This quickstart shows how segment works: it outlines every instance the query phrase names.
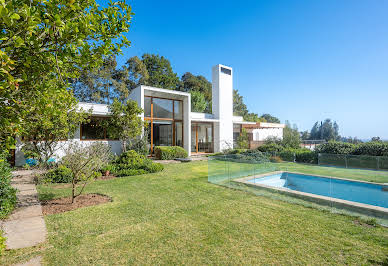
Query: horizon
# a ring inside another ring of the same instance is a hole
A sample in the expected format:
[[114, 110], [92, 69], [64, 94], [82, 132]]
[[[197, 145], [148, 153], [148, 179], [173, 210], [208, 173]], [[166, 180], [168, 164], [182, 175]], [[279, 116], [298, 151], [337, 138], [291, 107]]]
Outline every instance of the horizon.
[[[201, 0], [195, 5], [172, 1], [165, 3], [154, 1], [147, 2], [135, 1], [129, 2], [134, 13], [131, 29], [126, 35], [131, 42], [131, 47], [124, 49], [123, 54], [117, 57], [118, 66], [123, 65], [128, 58], [146, 53], [158, 54], [170, 60], [173, 69], [180, 77], [186, 72], [204, 76], [211, 82], [211, 67], [217, 64], [221, 64], [232, 67], [234, 71], [234, 87], [242, 96], [250, 112], [261, 114], [268, 113], [279, 118], [283, 124], [287, 120], [298, 126], [299, 131], [311, 130], [314, 123], [329, 118], [339, 124], [341, 137], [351, 136], [366, 140], [376, 136], [388, 140], [388, 118], [385, 103], [388, 98], [388, 79], [386, 63], [388, 59], [388, 26], [385, 16], [388, 9], [388, 2], [368, 1], [328, 1], [314, 2], [304, 1], [282, 2], [246, 1], [242, 3], [235, 3], [231, 1], [212, 1], [211, 3]], [[106, 1], [100, 0], [100, 4], [105, 5]]]

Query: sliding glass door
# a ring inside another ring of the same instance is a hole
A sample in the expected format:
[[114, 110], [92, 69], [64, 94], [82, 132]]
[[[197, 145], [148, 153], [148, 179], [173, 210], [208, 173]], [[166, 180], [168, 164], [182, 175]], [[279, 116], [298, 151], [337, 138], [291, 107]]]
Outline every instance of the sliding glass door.
[[196, 153], [212, 153], [214, 149], [213, 146], [213, 124], [211, 123], [192, 123], [191, 130], [191, 152]]

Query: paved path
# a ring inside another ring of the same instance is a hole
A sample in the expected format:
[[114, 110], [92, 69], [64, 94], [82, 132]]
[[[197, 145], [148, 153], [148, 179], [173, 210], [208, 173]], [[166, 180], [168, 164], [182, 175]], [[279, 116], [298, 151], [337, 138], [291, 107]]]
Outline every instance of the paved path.
[[25, 171], [17, 171], [13, 173], [12, 186], [18, 189], [17, 195], [18, 201], [16, 210], [12, 213], [8, 219], [4, 221], [2, 225], [5, 237], [7, 238], [6, 243], [7, 249], [14, 249], [32, 247], [45, 241], [47, 233], [41, 205], [38, 199], [38, 194], [33, 181], [33, 171], [23, 170]]

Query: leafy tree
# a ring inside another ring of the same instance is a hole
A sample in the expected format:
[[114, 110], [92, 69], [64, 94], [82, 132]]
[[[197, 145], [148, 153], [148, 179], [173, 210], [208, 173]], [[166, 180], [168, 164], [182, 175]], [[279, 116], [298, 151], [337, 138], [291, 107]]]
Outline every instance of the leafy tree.
[[[71, 195], [72, 199], [71, 203], [74, 203], [75, 198], [82, 194], [86, 185], [95, 177], [100, 176], [99, 170], [106, 166], [110, 162], [112, 155], [110, 151], [110, 147], [106, 144], [100, 142], [96, 142], [90, 145], [84, 146], [77, 142], [71, 142], [65, 151], [65, 156], [61, 159], [61, 163], [69, 169], [70, 169], [72, 178], [71, 182], [72, 184], [72, 193]], [[82, 185], [80, 190], [77, 195], [76, 192], [78, 185]]]
[[103, 58], [119, 53], [122, 47], [129, 46], [129, 42], [123, 34], [129, 31], [131, 16], [131, 8], [123, 1], [110, 2], [107, 7], [100, 7], [95, 0], [76, 1], [52, 0], [54, 1], [0, 0], [0, 56], [2, 64], [0, 66], [0, 112], [1, 144], [12, 142], [15, 136], [24, 133], [29, 134], [23, 129], [24, 122], [34, 109], [35, 98], [44, 96], [48, 97], [61, 94], [65, 97], [74, 97], [66, 93], [70, 79], [78, 78], [83, 70], [88, 69], [99, 68], [103, 62]]
[[97, 69], [87, 70], [82, 71], [80, 78], [76, 79], [72, 84], [72, 87], [75, 97], [81, 101], [99, 103], [110, 104], [113, 100], [116, 95], [116, 87], [119, 83], [114, 78], [117, 72], [116, 68], [117, 64], [115, 57], [111, 56], [112, 57], [105, 58], [101, 67]]
[[326, 141], [333, 140], [339, 140], [340, 138], [339, 131], [339, 127], [337, 123], [335, 121], [334, 123], [329, 119], [325, 119], [325, 121], [319, 125], [319, 124], [320, 123], [316, 122], [311, 130], [310, 137], [310, 139], [325, 139]]
[[264, 114], [259, 118], [262, 118], [266, 120], [266, 122], [271, 123], [280, 123], [280, 120], [276, 117], [273, 116], [269, 114]]
[[290, 121], [286, 121], [286, 127], [284, 128], [283, 135], [282, 145], [287, 148], [299, 148], [301, 143], [300, 136], [298, 129], [295, 124], [292, 128], [289, 122]]
[[377, 136], [378, 137], [372, 137], [371, 141], [374, 142], [382, 142], [381, 138]]
[[[195, 76], [189, 72], [187, 72], [181, 77], [182, 82], [183, 90], [192, 94], [192, 106], [198, 105], [196, 104], [198, 103], [194, 102], [195, 98], [193, 97], [193, 92], [198, 92], [203, 95], [203, 97], [206, 103], [205, 110], [204, 108], [202, 112], [211, 113], [212, 111], [212, 85], [205, 77], [198, 75], [200, 76]], [[196, 97], [197, 100], [199, 98], [197, 97]]]
[[243, 96], [240, 95], [238, 91], [239, 90], [233, 90], [233, 113], [238, 116], [245, 116], [249, 113], [246, 105], [243, 100]]
[[195, 91], [191, 91], [191, 111], [194, 112], [204, 112], [206, 108], [208, 105], [204, 96], [200, 91], [194, 90]]
[[77, 108], [77, 102], [75, 98], [70, 96], [71, 92], [66, 92], [66, 94], [49, 95], [48, 98], [45, 94], [31, 100], [32, 106], [31, 112], [24, 123], [24, 130], [29, 133], [23, 137], [25, 142], [23, 146], [23, 151], [27, 157], [30, 157], [38, 159], [39, 165], [44, 166], [47, 164], [48, 160], [54, 156], [60, 145], [60, 141], [65, 139], [72, 138], [78, 126], [88, 117], [88, 113]]
[[137, 86], [142, 85], [150, 85], [149, 82], [149, 73], [146, 66], [141, 59], [136, 56], [135, 56], [133, 57], [132, 57], [126, 62], [126, 66], [125, 71], [126, 69], [128, 87], [130, 91], [136, 88]]
[[238, 138], [237, 139], [237, 144], [239, 149], [248, 149], [249, 147], [249, 140], [247, 130], [244, 128], [242, 128], [242, 130]]
[[140, 115], [143, 111], [137, 104], [134, 100], [129, 100], [124, 104], [119, 101], [116, 98], [110, 106], [109, 106], [111, 117], [107, 122], [108, 134], [113, 138], [117, 138], [121, 140], [122, 144], [122, 148], [123, 152], [126, 152], [127, 143], [128, 143], [133, 139], [137, 137], [142, 134], [143, 123]]
[[148, 72], [149, 77], [148, 77], [146, 86], [147, 85], [167, 89], [174, 90], [178, 89], [181, 85], [180, 80], [176, 73], [173, 72], [171, 65], [169, 60], [162, 56], [150, 54], [144, 54], [142, 57], [142, 62], [145, 66]]
[[310, 134], [307, 130], [302, 132], [301, 133], [301, 139], [304, 140], [309, 140], [310, 138]]

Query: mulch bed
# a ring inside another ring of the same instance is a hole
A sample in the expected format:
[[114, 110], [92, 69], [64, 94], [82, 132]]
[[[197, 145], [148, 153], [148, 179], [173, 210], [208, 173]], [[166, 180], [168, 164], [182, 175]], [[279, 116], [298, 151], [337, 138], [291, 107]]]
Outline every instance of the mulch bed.
[[42, 202], [42, 209], [43, 215], [47, 215], [61, 213], [84, 207], [97, 205], [112, 201], [112, 199], [106, 195], [96, 194], [84, 194], [75, 198], [74, 204], [71, 204], [71, 197], [60, 198]]

